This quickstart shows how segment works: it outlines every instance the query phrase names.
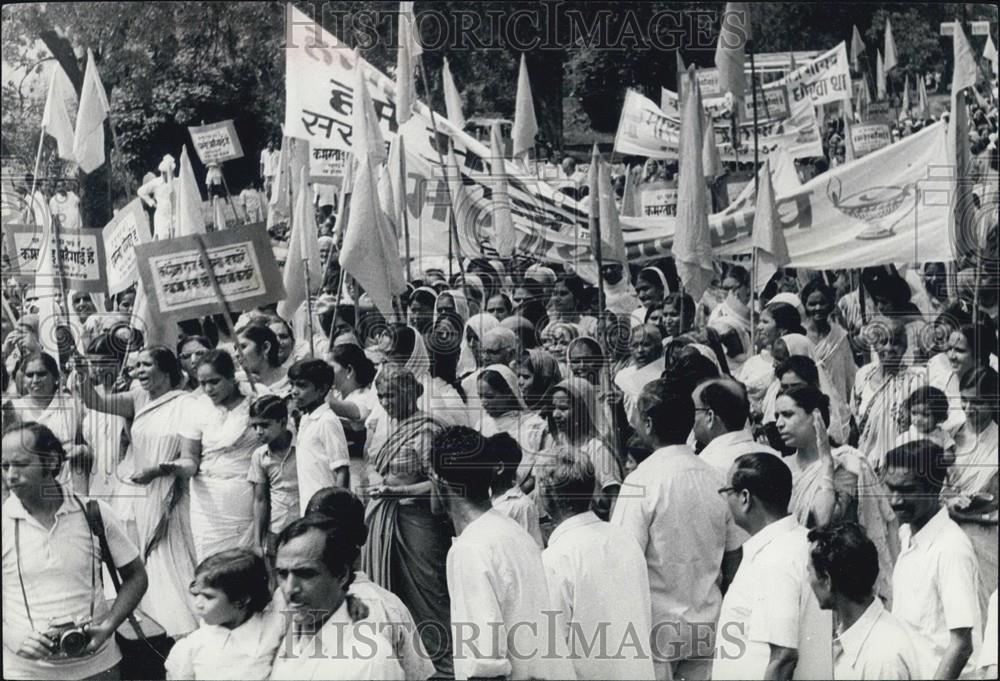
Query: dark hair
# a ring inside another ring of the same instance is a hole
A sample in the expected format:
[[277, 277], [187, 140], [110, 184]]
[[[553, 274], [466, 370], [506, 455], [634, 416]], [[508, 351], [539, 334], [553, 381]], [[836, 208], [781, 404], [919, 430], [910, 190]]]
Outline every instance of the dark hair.
[[944, 484], [947, 475], [949, 459], [945, 451], [941, 446], [929, 439], [916, 439], [905, 443], [890, 450], [886, 455], [886, 468], [891, 469], [895, 468], [914, 473], [927, 489], [933, 490], [935, 494], [939, 493]]
[[879, 574], [879, 562], [877, 548], [858, 523], [845, 522], [831, 527], [810, 529], [807, 537], [810, 543], [810, 559], [817, 574], [829, 577], [832, 589], [855, 603], [862, 602], [872, 595], [874, 585]]
[[935, 424], [939, 424], [947, 420], [949, 408], [948, 401], [946, 394], [936, 387], [923, 385], [917, 388], [906, 398], [900, 408], [907, 414], [915, 405], [922, 405], [927, 407]]
[[34, 352], [24, 358], [20, 366], [26, 368], [28, 364], [34, 361], [41, 362], [45, 371], [57, 381], [60, 376], [60, 369], [57, 360], [47, 353], [39, 351], [40, 352]]
[[494, 390], [507, 396], [513, 399], [514, 394], [510, 386], [498, 371], [491, 369], [484, 369], [478, 375], [478, 380], [484, 382]]
[[739, 282], [740, 286], [751, 287], [751, 277], [749, 271], [742, 266], [733, 264], [729, 266], [724, 275], [723, 278], [732, 278]]
[[195, 570], [192, 586], [201, 585], [221, 590], [234, 603], [244, 599], [248, 601], [246, 608], [251, 615], [260, 612], [267, 606], [271, 599], [271, 594], [268, 585], [268, 574], [264, 559], [248, 549], [235, 548], [216, 553], [204, 559]]
[[287, 422], [288, 416], [288, 408], [286, 400], [276, 395], [264, 395], [251, 402], [249, 409], [249, 417], [252, 418]]
[[747, 392], [743, 384], [729, 378], [719, 378], [707, 381], [701, 388], [699, 399], [704, 406], [711, 409], [719, 417], [723, 424], [729, 432], [741, 430], [746, 424], [750, 413], [750, 406]]
[[584, 512], [591, 508], [596, 484], [596, 473], [592, 462], [585, 456], [575, 456], [566, 452], [558, 454], [554, 461], [543, 467], [539, 474], [540, 491], [544, 496], [555, 500], [558, 505], [575, 513]]
[[167, 347], [163, 345], [155, 345], [143, 348], [142, 352], [148, 353], [153, 362], [154, 366], [160, 371], [167, 374], [171, 387], [179, 386], [182, 382], [184, 377], [181, 367], [174, 353]]
[[746, 490], [771, 512], [783, 514], [787, 513], [792, 493], [792, 475], [790, 470], [780, 457], [768, 452], [754, 452], [739, 456], [735, 461], [729, 485], [738, 490]]
[[801, 355], [791, 355], [778, 364], [774, 371], [774, 375], [779, 381], [783, 375], [790, 372], [793, 373], [805, 381], [809, 386], [819, 387], [819, 370], [814, 360], [807, 356]]
[[335, 317], [334, 314], [336, 311], [336, 317], [347, 323], [353, 328], [356, 326], [355, 308], [352, 305], [342, 305], [338, 306], [331, 306], [322, 311], [319, 315], [320, 326], [326, 336], [329, 337], [333, 327]]
[[[655, 266], [649, 266], [643, 268], [637, 275], [637, 285], [639, 280], [643, 281], [654, 286], [662, 291], [664, 295], [669, 293], [666, 282], [666, 276], [661, 269]], [[655, 276], [655, 274], [649, 273], [649, 270], [657, 270], [662, 276], [662, 278]]]
[[778, 396], [786, 396], [793, 400], [796, 404], [808, 414], [814, 410], [818, 409], [825, 424], [829, 427], [830, 421], [830, 402], [829, 397], [822, 392], [819, 388], [812, 385], [806, 386], [794, 386], [780, 392]]
[[678, 390], [685, 391], [691, 394], [697, 386], [706, 381], [720, 376], [719, 370], [715, 363], [703, 355], [695, 348], [688, 346], [678, 352], [677, 360], [663, 372], [663, 376], [674, 385]]
[[977, 324], [971, 321], [960, 325], [952, 331], [963, 335], [971, 353], [975, 359], [977, 367], [988, 367], [991, 354], [997, 350], [997, 340], [994, 332], [982, 323]]
[[778, 329], [785, 333], [797, 333], [802, 335], [806, 335], [806, 331], [802, 326], [800, 314], [796, 307], [787, 303], [780, 302], [776, 302], [765, 305], [765, 310], [772, 316]]
[[661, 308], [672, 307], [678, 308], [682, 316], [683, 320], [689, 329], [694, 324], [696, 312], [696, 304], [692, 297], [685, 292], [679, 291], [670, 293], [664, 298]]
[[329, 390], [333, 385], [335, 376], [334, 369], [323, 360], [312, 358], [307, 358], [296, 362], [290, 366], [287, 373], [289, 380], [304, 380], [313, 383], [317, 388]]
[[889, 301], [893, 308], [899, 309], [910, 303], [912, 293], [908, 283], [901, 277], [897, 275], [890, 275], [888, 276], [880, 277], [875, 281], [871, 287], [871, 293], [873, 298], [881, 298]]
[[356, 544], [356, 537], [344, 531], [344, 529], [324, 515], [314, 513], [305, 515], [289, 524], [279, 533], [276, 543], [279, 552], [281, 547], [293, 539], [302, 536], [315, 529], [323, 533], [324, 543], [322, 561], [332, 576], [347, 575], [347, 581], [344, 586], [345, 593], [353, 579], [353, 565], [360, 553], [360, 548]]
[[259, 350], [263, 350], [265, 344], [269, 345], [266, 357], [268, 364], [272, 367], [280, 366], [279, 353], [279, 346], [277, 336], [268, 326], [263, 323], [254, 322], [243, 328], [237, 335], [247, 339], [255, 344]]
[[16, 432], [28, 431], [33, 436], [31, 445], [25, 447], [28, 451], [39, 458], [52, 473], [52, 477], [56, 477], [61, 469], [66, 457], [66, 453], [60, 440], [48, 426], [34, 421], [19, 422], [3, 431], [4, 437]]
[[392, 347], [389, 354], [394, 360], [402, 364], [406, 363], [412, 355], [416, 346], [416, 339], [418, 332], [413, 327], [402, 324], [396, 324], [391, 326], [388, 330], [392, 339]]
[[489, 460], [485, 440], [476, 430], [463, 426], [451, 426], [440, 431], [434, 438], [431, 452], [433, 469], [437, 476], [453, 487], [455, 492], [472, 501], [484, 501], [489, 499], [493, 469], [496, 463]]
[[308, 502], [305, 509], [305, 515], [317, 515], [325, 517], [342, 531], [345, 537], [350, 539], [359, 549], [366, 543], [368, 530], [365, 521], [365, 506], [352, 491], [338, 487], [324, 487], [315, 492]]
[[216, 346], [208, 338], [203, 335], [187, 335], [189, 336], [184, 336], [178, 340], [176, 348], [176, 356], [179, 358], [185, 345], [191, 342], [197, 342], [210, 350]]
[[575, 273], [566, 272], [562, 272], [557, 275], [556, 282], [552, 289], [557, 285], [562, 284], [572, 293], [574, 300], [576, 310], [583, 310], [587, 289], [587, 285], [585, 281]]
[[989, 366], [984, 366], [976, 369], [965, 376], [960, 385], [960, 390], [974, 390], [976, 394], [975, 401], [988, 404], [993, 407], [993, 422], [1000, 422], [1000, 389], [998, 389], [998, 373]]
[[639, 412], [651, 418], [653, 425], [653, 432], [665, 445], [685, 443], [694, 423], [694, 406], [691, 392], [680, 389], [677, 383], [662, 379], [649, 382], [643, 389], [639, 399]]
[[217, 373], [224, 378], [231, 381], [235, 379], [235, 365], [232, 356], [224, 350], [216, 348], [209, 351], [199, 362], [198, 367], [208, 365]]
[[485, 439], [486, 457], [498, 465], [502, 464], [507, 472], [516, 469], [520, 464], [523, 457], [522, 449], [516, 440], [509, 434], [505, 432], [499, 432]]
[[370, 385], [374, 379], [377, 371], [374, 365], [361, 348], [353, 343], [346, 343], [332, 347], [330, 354], [331, 359], [342, 366], [353, 368], [358, 385], [365, 388]]
[[119, 363], [131, 352], [139, 350], [144, 344], [144, 337], [141, 331], [131, 327], [126, 323], [120, 322], [114, 324], [91, 340], [86, 349], [87, 354], [113, 358]]

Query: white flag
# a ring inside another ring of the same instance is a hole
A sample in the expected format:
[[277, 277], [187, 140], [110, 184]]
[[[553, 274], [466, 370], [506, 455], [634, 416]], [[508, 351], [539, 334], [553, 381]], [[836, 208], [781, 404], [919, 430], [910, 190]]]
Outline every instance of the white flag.
[[70, 161], [76, 160], [73, 153], [74, 141], [74, 127], [71, 112], [75, 107], [76, 94], [68, 78], [61, 66], [56, 65], [53, 70], [42, 118], [42, 129], [57, 140], [59, 158]]
[[81, 170], [86, 173], [91, 173], [105, 163], [104, 138], [104, 122], [110, 111], [105, 90], [100, 78], [92, 50], [88, 50], [88, 61], [80, 98], [80, 104], [75, 127], [73, 154]]

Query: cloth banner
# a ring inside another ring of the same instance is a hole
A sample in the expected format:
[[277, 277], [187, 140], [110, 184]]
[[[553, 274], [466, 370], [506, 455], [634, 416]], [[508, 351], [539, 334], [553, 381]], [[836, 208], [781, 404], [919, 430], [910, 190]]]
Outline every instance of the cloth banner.
[[135, 248], [138, 244], [149, 242], [151, 238], [148, 215], [138, 197], [122, 208], [102, 230], [102, 238], [107, 259], [107, 285], [109, 294], [114, 295], [128, 288], [137, 280]]
[[242, 158], [244, 154], [232, 120], [225, 120], [220, 122], [199, 126], [189, 126], [189, 130], [196, 152], [204, 165], [219, 164], [226, 161]]
[[[61, 264], [64, 282], [68, 288], [95, 293], [106, 293], [104, 258], [104, 243], [99, 232], [95, 230], [73, 230], [63, 229], [59, 231], [58, 255], [54, 249], [48, 250], [52, 259], [52, 272], [57, 273]], [[17, 281], [29, 285], [34, 285], [44, 247], [43, 240], [45, 232], [35, 225], [7, 224], [3, 226], [7, 251], [10, 258], [10, 272]]]

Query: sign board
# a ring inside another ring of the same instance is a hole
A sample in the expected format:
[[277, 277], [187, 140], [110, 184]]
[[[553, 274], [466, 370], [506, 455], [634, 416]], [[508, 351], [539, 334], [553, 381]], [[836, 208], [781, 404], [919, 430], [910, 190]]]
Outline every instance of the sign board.
[[320, 146], [310, 143], [309, 149], [310, 181], [314, 183], [340, 185], [347, 167], [347, 163], [350, 158], [350, 153], [341, 149]]
[[971, 35], [989, 35], [990, 31], [990, 21], [974, 21], [970, 23], [971, 27]]
[[891, 123], [893, 117], [891, 111], [889, 101], [871, 101], [868, 105], [864, 118], [866, 123], [880, 123], [887, 124]]
[[940, 24], [940, 36], [953, 36], [955, 28], [955, 22], [944, 22]]
[[869, 124], [851, 125], [851, 133], [852, 141], [856, 158], [860, 158], [872, 152], [887, 146], [891, 143], [891, 134], [889, 125], [879, 123]]
[[[101, 293], [106, 292], [104, 272], [104, 242], [97, 230], [59, 230], [59, 253], [52, 249], [48, 250], [53, 264], [52, 271], [56, 272], [60, 259], [65, 284], [69, 288], [82, 291]], [[29, 285], [34, 284], [43, 251], [43, 231], [36, 225], [6, 224], [4, 228], [7, 251], [10, 257], [11, 272], [18, 281]]]
[[148, 298], [151, 314], [156, 318], [183, 320], [220, 313], [222, 307], [206, 270], [197, 243], [198, 238], [202, 239], [209, 257], [212, 270], [231, 309], [244, 310], [275, 302], [285, 297], [284, 287], [268, 236], [262, 222], [207, 234], [148, 242], [135, 247], [137, 269]]
[[[775, 88], [762, 88], [758, 90], [757, 96], [758, 120], [762, 121], [789, 118], [790, 112], [787, 89], [783, 87]], [[746, 96], [743, 101], [742, 122], [752, 122], [754, 118], [753, 96]]]
[[197, 153], [203, 164], [219, 164], [226, 161], [242, 158], [244, 154], [231, 119], [202, 126], [192, 126], [188, 128]]
[[151, 237], [148, 216], [141, 203], [141, 199], [136, 198], [120, 210], [102, 231], [102, 235], [107, 261], [106, 273], [108, 293], [114, 295], [131, 286], [137, 279], [135, 251], [136, 245], [150, 241]]
[[658, 181], [644, 184], [638, 187], [642, 205], [642, 216], [648, 217], [671, 216], [676, 216], [678, 191], [676, 181]]

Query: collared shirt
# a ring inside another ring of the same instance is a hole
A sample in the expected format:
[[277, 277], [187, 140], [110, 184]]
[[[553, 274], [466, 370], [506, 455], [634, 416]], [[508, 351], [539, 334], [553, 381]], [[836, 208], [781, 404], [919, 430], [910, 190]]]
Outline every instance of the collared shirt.
[[247, 478], [250, 483], [257, 484], [268, 483], [270, 531], [277, 534], [286, 526], [300, 517], [299, 483], [297, 474], [295, 446], [291, 446], [282, 456], [273, 455], [268, 445], [263, 445], [252, 452], [250, 467]]
[[809, 583], [807, 571], [808, 549], [807, 531], [790, 515], [767, 526], [744, 542], [742, 562], [724, 598], [720, 616], [718, 640], [712, 672], [712, 679], [762, 679], [769, 660], [771, 645], [797, 649], [799, 658], [792, 678], [801, 679], [831, 678], [833, 670], [831, 651], [833, 626], [831, 612], [821, 611]]
[[232, 629], [220, 626], [202, 623], [198, 629], [177, 641], [168, 656], [165, 666], [171, 679], [239, 679], [249, 681], [255, 679], [267, 679], [271, 672], [272, 662], [284, 635], [284, 617], [272, 607], [251, 616], [246, 622]]
[[834, 641], [834, 678], [838, 681], [850, 679], [904, 680], [918, 678], [917, 657], [908, 633], [901, 623], [886, 609], [879, 598], [875, 597], [867, 609], [847, 630], [840, 632]]
[[[560, 621], [578, 679], [654, 679], [653, 659], [648, 644], [651, 627], [651, 604], [645, 557], [634, 539], [601, 520], [591, 510], [565, 519], [553, 532], [542, 558], [554, 607], [561, 612]], [[604, 631], [603, 643], [589, 649], [589, 643]]]
[[347, 442], [340, 420], [325, 402], [308, 414], [303, 414], [299, 423], [296, 441], [296, 463], [299, 486], [299, 496], [300, 512], [304, 514], [306, 506], [314, 493], [322, 488], [334, 486], [335, 480], [334, 471], [350, 464]]
[[[981, 615], [978, 597], [980, 575], [977, 557], [967, 535], [949, 516], [946, 508], [941, 508], [915, 535], [908, 523], [899, 529], [901, 549], [893, 573], [893, 614], [910, 629], [920, 660], [919, 678], [932, 678], [950, 641], [950, 630], [971, 627], [974, 646], [979, 644], [981, 627]], [[970, 671], [975, 658], [974, 654], [965, 668]]]
[[983, 642], [977, 663], [977, 667], [984, 668], [990, 666], [997, 666], [998, 662], [998, 593], [995, 589], [989, 599], [987, 621], [984, 629]]
[[346, 599], [315, 635], [296, 637], [289, 631], [282, 642], [274, 662], [270, 678], [276, 680], [312, 680], [321, 681], [337, 679], [343, 681], [377, 679], [392, 681], [404, 681], [403, 671], [393, 652], [390, 642], [379, 632], [376, 623], [366, 620], [352, 622], [348, 612]]
[[749, 429], [737, 430], [718, 436], [706, 445], [699, 455], [702, 460], [719, 470], [724, 476], [728, 476], [729, 471], [736, 459], [745, 454], [759, 452], [772, 453], [780, 458], [780, 454], [767, 445], [755, 441]]
[[491, 509], [469, 524], [453, 542], [446, 560], [447, 581], [451, 602], [451, 622], [453, 634], [455, 679], [502, 676], [511, 679], [558, 679], [573, 678], [574, 674], [563, 640], [551, 632], [556, 623], [546, 613], [552, 610], [540, 549], [533, 539], [516, 522], [499, 512]]
[[717, 490], [725, 485], [724, 477], [693, 453], [685, 444], [657, 449], [624, 480], [610, 523], [624, 529], [636, 539], [645, 556], [652, 601], [652, 624], [658, 643], [654, 652], [662, 662], [711, 656], [714, 646], [714, 624], [718, 618], [722, 597], [718, 585], [724, 553], [739, 548], [740, 538], [727, 505]]
[[525, 495], [517, 484], [500, 496], [492, 500], [493, 508], [513, 519], [533, 537], [540, 548], [545, 547], [540, 528], [537, 504]]
[[[56, 512], [54, 525], [49, 530], [26, 511], [16, 495], [11, 494], [2, 507], [2, 564], [3, 676], [7, 678], [74, 679], [87, 677], [111, 668], [120, 661], [120, 652], [112, 636], [96, 654], [84, 657], [31, 660], [18, 656], [16, 652], [32, 630], [28, 615], [28, 607], [36, 630], [44, 631], [52, 620], [72, 618], [79, 623], [87, 622], [92, 608], [95, 620], [105, 617], [108, 613], [101, 581], [101, 558], [99, 541], [92, 534], [81, 507], [69, 493], [68, 488], [62, 487], [63, 503]], [[115, 566], [121, 567], [135, 560], [139, 555], [116, 514], [102, 501], [98, 501]], [[15, 542], [15, 526], [19, 526], [19, 541]], [[79, 497], [84, 506], [88, 499]], [[96, 574], [96, 588], [91, 576]], [[23, 579], [24, 595], [20, 585]]]

